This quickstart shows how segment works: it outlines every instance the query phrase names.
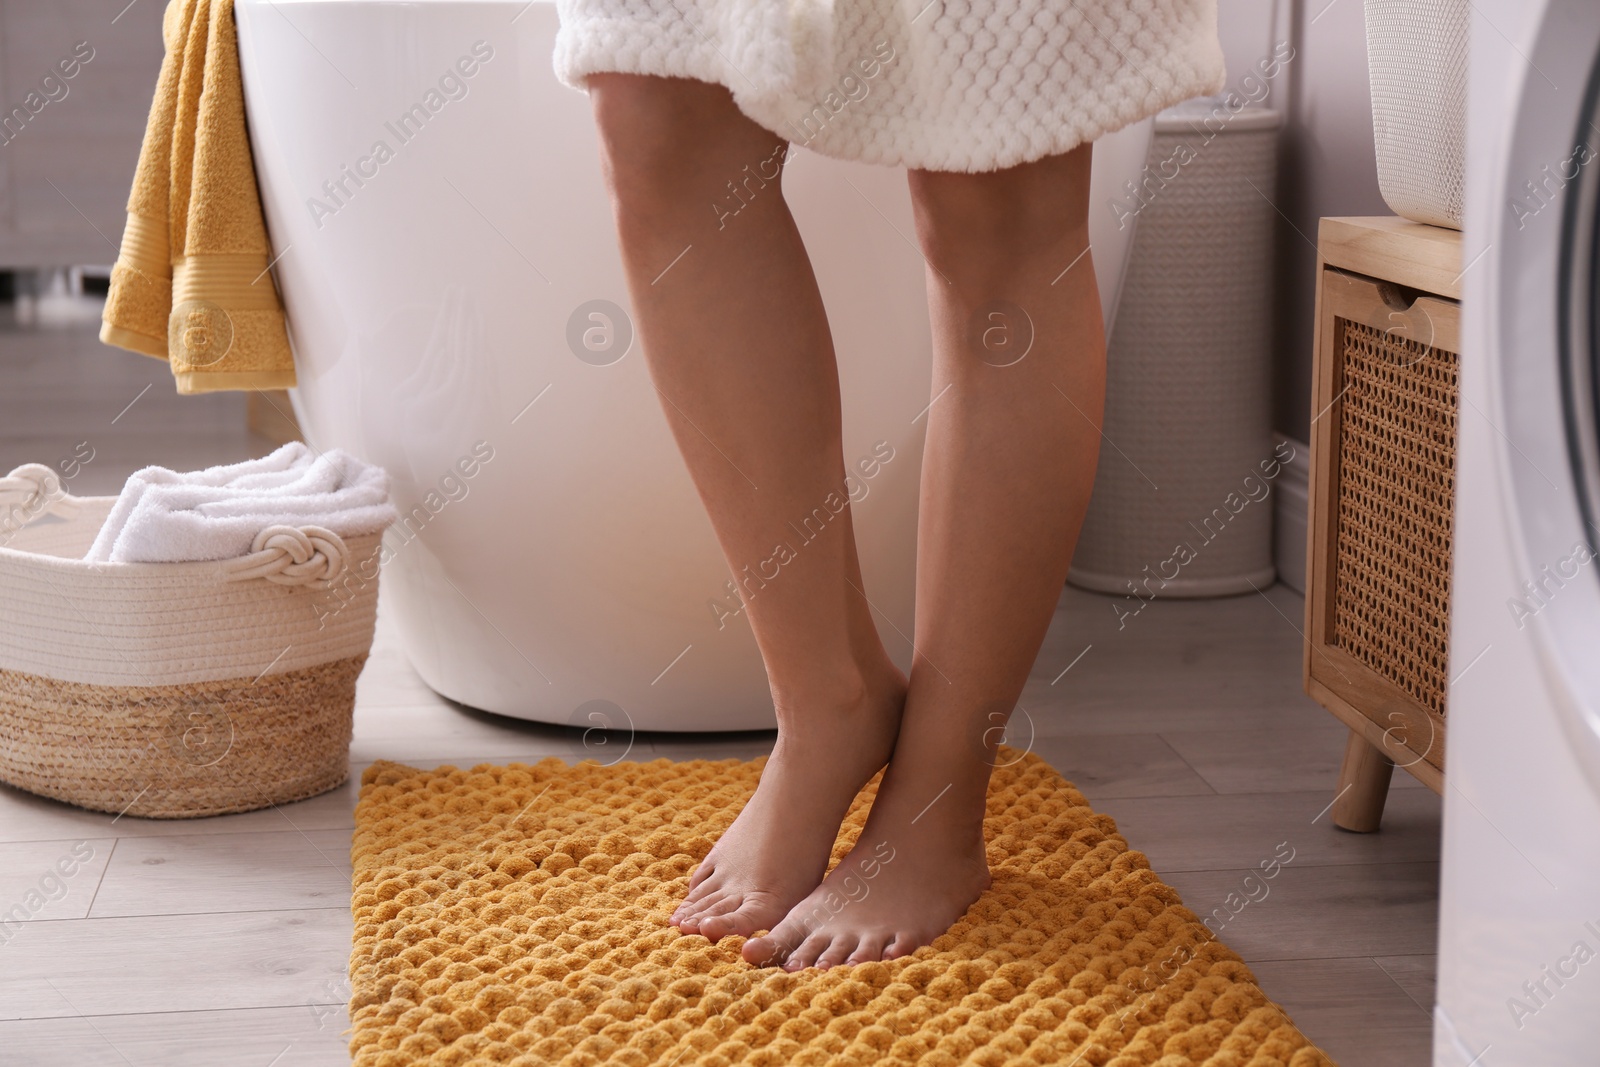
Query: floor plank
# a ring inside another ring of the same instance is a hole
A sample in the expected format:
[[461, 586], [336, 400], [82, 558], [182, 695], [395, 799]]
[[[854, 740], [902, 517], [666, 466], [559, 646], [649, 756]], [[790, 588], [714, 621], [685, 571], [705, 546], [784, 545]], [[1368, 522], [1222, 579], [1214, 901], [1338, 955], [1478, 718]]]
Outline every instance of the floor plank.
[[292, 829], [279, 831], [156, 836], [123, 840], [107, 868], [90, 916], [97, 917], [287, 910], [348, 906], [351, 880], [350, 830], [302, 830]]
[[[1302, 867], [1290, 862], [1269, 879], [1263, 878], [1258, 864], [1272, 859], [1277, 849], [1263, 853], [1256, 867], [1235, 870], [1174, 872], [1164, 876], [1209, 928], [1248, 962], [1294, 959], [1323, 959], [1384, 954], [1413, 955], [1436, 951], [1438, 862], [1420, 862]], [[1290, 847], [1298, 859], [1298, 848], [1291, 839]]]
[[[1263, 728], [1163, 732], [1162, 736], [1218, 793], [1259, 793], [1323, 788], [1331, 802], [1335, 794], [1348, 731], [1341, 725], [1334, 732], [1302, 730], [1296, 726], [1282, 725]], [[1409, 773], [1401, 769], [1392, 775], [1391, 789], [1427, 788]]]
[[[1102, 732], [1119, 723], [1124, 731], [1151, 732], [1173, 729], [1252, 725], [1263, 718], [1281, 721], [1287, 711], [1327, 714], [1304, 694], [1299, 677], [1303, 645], [1297, 629], [1304, 601], [1290, 590], [1275, 586], [1264, 594], [1201, 600], [1157, 599], [1119, 630], [1113, 608], [1122, 599], [1068, 587], [1064, 593], [1020, 703], [1034, 711], [1034, 705], [1059, 707], [1063, 732]], [[1107, 719], [1096, 724], [1096, 713]]]
[[8, 1067], [59, 1067], [63, 1064], [116, 1064], [128, 1067], [216, 1067], [221, 1064], [273, 1067], [344, 1067], [351, 1061], [342, 1031], [349, 1024], [345, 1006], [341, 1003], [293, 1007], [115, 1015], [67, 1019], [32, 1019], [0, 1023], [0, 1041]]
[[1343, 1067], [1416, 1067], [1430, 1063], [1432, 1016], [1401, 993], [1389, 975], [1371, 958], [1354, 958], [1253, 963], [1250, 967], [1263, 987], [1268, 989], [1305, 1033], [1319, 1035], [1319, 1045]]
[[408, 706], [367, 707], [358, 703], [351, 749], [351, 760], [369, 763], [380, 758], [409, 764], [422, 760], [441, 762], [488, 759], [498, 762], [532, 762], [552, 756], [576, 760], [587, 756], [581, 731], [502, 717], [458, 706], [425, 703]]
[[0, 944], [7, 940], [12, 923], [52, 919], [78, 919], [88, 915], [116, 841], [112, 836], [71, 840], [46, 840], [0, 843]]
[[1436, 978], [1438, 959], [1436, 954], [1430, 953], [1425, 955], [1399, 956], [1381, 956], [1376, 958], [1376, 962], [1415, 1003], [1431, 1016], [1436, 1002]]
[[327, 983], [346, 980], [352, 924], [347, 900], [336, 908], [290, 911], [193, 914], [24, 922], [5, 950], [5, 966], [0, 969], [0, 1019], [41, 1018], [157, 1012], [185, 1012], [224, 1008], [295, 1007], [328, 1002]]
[[1113, 817], [1124, 836], [1145, 854], [1160, 873], [1252, 867], [1284, 840], [1297, 850], [1294, 866], [1439, 860], [1442, 800], [1429, 790], [1391, 789], [1380, 833], [1354, 834], [1334, 827], [1326, 811], [1333, 795], [1323, 790], [1297, 792], [1230, 794], [1191, 797], [1179, 805], [1163, 798], [1109, 797], [1095, 805]]
[[[1008, 743], [1029, 748], [1067, 778], [1093, 803], [1120, 797], [1170, 797], [1213, 793], [1212, 788], [1160, 736], [1152, 734], [1108, 734], [1070, 737], [1007, 737]], [[1014, 722], [1009, 733], [1020, 733]]]
[[1250, 967], [1263, 989], [1274, 989], [1274, 996], [1305, 1033], [1325, 1033], [1321, 1048], [1344, 1067], [1412, 1067], [1429, 1062], [1429, 1050], [1434, 1032], [1434, 1018], [1407, 997], [1398, 997], [1394, 982], [1371, 957], [1346, 960], [1288, 960], [1275, 963], [1254, 963]]

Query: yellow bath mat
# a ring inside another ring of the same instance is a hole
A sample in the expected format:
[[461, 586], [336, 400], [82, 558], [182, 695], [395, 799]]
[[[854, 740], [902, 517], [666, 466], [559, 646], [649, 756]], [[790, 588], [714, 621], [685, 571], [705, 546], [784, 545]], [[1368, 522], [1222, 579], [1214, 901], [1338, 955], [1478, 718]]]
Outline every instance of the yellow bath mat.
[[[756, 785], [762, 762], [539, 763], [423, 771], [382, 761], [364, 773], [353, 843], [352, 1056], [360, 1066], [515, 1064], [519, 1067], [777, 1067], [790, 1064], [1057, 1065], [1064, 1067], [1326, 1067], [1331, 1063], [1263, 993], [1238, 955], [1216, 940], [1083, 795], [1036, 757], [1003, 749], [989, 794], [985, 831], [994, 883], [953, 929], [931, 945], [896, 961], [793, 973], [745, 964], [737, 936], [714, 944], [667, 925], [692, 871]], [[856, 799], [834, 851], [841, 858], [864, 823], [875, 782]]]

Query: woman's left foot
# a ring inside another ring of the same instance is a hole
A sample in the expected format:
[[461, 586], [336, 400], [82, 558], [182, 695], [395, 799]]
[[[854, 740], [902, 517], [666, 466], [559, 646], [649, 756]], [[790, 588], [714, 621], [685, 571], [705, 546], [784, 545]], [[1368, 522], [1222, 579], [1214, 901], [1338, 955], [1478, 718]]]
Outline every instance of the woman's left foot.
[[957, 921], [991, 883], [981, 831], [988, 767], [979, 776], [964, 768], [964, 783], [917, 772], [914, 781], [898, 781], [891, 761], [865, 825], [852, 851], [766, 935], [748, 940], [741, 950], [746, 961], [759, 966], [781, 966], [790, 971], [898, 958], [934, 941]]

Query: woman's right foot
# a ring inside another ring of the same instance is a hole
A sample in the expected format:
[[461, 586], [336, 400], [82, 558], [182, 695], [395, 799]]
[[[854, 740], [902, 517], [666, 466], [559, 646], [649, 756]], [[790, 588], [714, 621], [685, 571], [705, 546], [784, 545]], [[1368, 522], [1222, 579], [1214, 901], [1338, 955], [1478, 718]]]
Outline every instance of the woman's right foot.
[[906, 677], [890, 664], [877, 680], [868, 681], [867, 695], [845, 707], [814, 707], [780, 715], [779, 737], [754, 794], [695, 871], [684, 901], [668, 920], [684, 934], [700, 934], [714, 941], [734, 933], [747, 938], [773, 927], [821, 882], [843, 819], [859, 790], [886, 764], [894, 746], [906, 692]]

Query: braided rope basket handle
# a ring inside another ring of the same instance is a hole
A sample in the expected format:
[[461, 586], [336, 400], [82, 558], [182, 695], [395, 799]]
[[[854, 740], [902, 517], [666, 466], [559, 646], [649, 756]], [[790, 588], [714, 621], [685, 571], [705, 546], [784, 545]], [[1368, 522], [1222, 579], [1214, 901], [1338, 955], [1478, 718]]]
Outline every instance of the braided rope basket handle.
[[239, 581], [260, 578], [282, 585], [300, 585], [319, 590], [328, 589], [349, 567], [350, 550], [339, 535], [322, 527], [311, 525], [301, 527], [274, 525], [262, 529], [255, 537], [249, 554], [225, 562], [228, 581]]
[[0, 480], [0, 517], [8, 518], [14, 514], [20, 517], [19, 525], [25, 525], [34, 518], [52, 514], [62, 517], [69, 517], [78, 511], [81, 500], [67, 493], [57, 472], [46, 465], [31, 463], [18, 466]]
[[[329, 588], [348, 569], [351, 553], [341, 536], [320, 526], [272, 525], [261, 530], [254, 539], [249, 554], [224, 562], [228, 581], [262, 578], [281, 585], [301, 585], [320, 590]], [[0, 480], [0, 525], [15, 517], [19, 527], [43, 515], [72, 516], [78, 512], [83, 500], [67, 493], [58, 474], [47, 465], [32, 463], [17, 467]]]

